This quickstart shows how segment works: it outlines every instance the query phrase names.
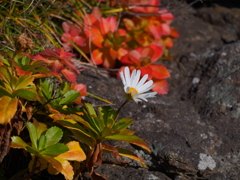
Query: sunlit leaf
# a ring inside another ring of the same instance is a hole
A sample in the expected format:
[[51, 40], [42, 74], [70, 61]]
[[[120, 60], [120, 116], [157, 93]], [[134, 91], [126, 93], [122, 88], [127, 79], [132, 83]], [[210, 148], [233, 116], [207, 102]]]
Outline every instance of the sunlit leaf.
[[0, 124], [4, 124], [9, 123], [11, 119], [12, 119], [15, 114], [17, 110], [18, 100], [17, 98], [11, 98], [7, 96], [4, 96], [0, 98]]
[[25, 149], [26, 151], [26, 146], [29, 146], [20, 138], [22, 137], [16, 136], [12, 136], [11, 139], [12, 140], [11, 147], [14, 148], [18, 148]]
[[16, 89], [20, 89], [24, 88], [32, 83], [34, 79], [34, 77], [30, 75], [24, 75], [20, 77], [17, 82], [15, 86]]
[[57, 157], [53, 157], [44, 155], [43, 157], [59, 172], [63, 174], [66, 180], [71, 180], [73, 179], [73, 175], [74, 175], [73, 169], [69, 162], [68, 161]]
[[132, 152], [128, 150], [119, 148], [117, 148], [118, 151], [121, 156], [124, 156], [135, 160], [141, 163], [141, 165], [145, 168], [146, 168], [146, 164], [144, 163], [142, 159]]
[[39, 122], [34, 118], [33, 119], [33, 123], [36, 128], [37, 132], [37, 137], [39, 138], [42, 133], [43, 132], [47, 130], [47, 125], [43, 123]]
[[86, 158], [86, 156], [84, 152], [77, 141], [70, 141], [70, 142], [65, 145], [67, 145], [69, 149], [68, 151], [64, 153], [59, 155], [58, 157], [68, 160], [75, 161], [84, 161]]
[[109, 139], [123, 141], [128, 142], [135, 145], [142, 147], [144, 149], [145, 149], [150, 152], [150, 149], [146, 143], [147, 142], [145, 142], [140, 138], [136, 136], [132, 135], [115, 135], [111, 136], [106, 136], [105, 139]]

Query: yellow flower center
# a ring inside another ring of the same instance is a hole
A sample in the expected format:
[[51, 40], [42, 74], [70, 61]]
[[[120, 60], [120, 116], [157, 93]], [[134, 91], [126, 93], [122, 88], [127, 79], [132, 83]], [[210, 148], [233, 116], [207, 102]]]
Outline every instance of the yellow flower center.
[[131, 100], [131, 99], [135, 99], [132, 97], [139, 92], [135, 89], [136, 88], [130, 87], [128, 92], [125, 94], [127, 94], [127, 98]]

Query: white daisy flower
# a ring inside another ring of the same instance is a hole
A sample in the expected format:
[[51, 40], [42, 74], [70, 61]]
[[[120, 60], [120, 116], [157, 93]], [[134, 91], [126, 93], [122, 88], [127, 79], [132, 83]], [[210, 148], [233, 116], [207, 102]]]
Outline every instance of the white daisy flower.
[[148, 74], [144, 75], [141, 80], [140, 78], [141, 72], [142, 71], [134, 69], [130, 77], [130, 71], [128, 67], [127, 66], [124, 68], [124, 72], [120, 72], [120, 76], [124, 86], [124, 90], [127, 96], [127, 99], [132, 100], [136, 101], [134, 102], [139, 102], [143, 100], [146, 101], [147, 101], [147, 97], [148, 98], [154, 97], [157, 93], [158, 92], [153, 92], [145, 93], [150, 90], [155, 86], [152, 86], [153, 82], [152, 80], [146, 82], [147, 78], [148, 78]]

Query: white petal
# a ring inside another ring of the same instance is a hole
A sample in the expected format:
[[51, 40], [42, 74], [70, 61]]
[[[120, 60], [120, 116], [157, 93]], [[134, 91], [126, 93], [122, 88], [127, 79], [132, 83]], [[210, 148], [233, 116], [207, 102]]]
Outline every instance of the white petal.
[[142, 71], [138, 70], [134, 80], [132, 83], [132, 87], [135, 88], [140, 78], [141, 72]]
[[126, 83], [126, 82], [123, 72], [120, 72], [120, 77], [122, 81], [123, 85], [127, 84]]
[[130, 72], [128, 67], [126, 66], [124, 70], [125, 78], [127, 87], [128, 86], [130, 86], [131, 81], [130, 76]]
[[152, 86], [151, 86], [147, 88], [143, 91], [142, 91], [139, 93], [144, 93], [150, 90], [154, 87], [156, 86], [154, 85]]
[[147, 82], [138, 89], [138, 91], [139, 93], [146, 92], [146, 88], [147, 89], [152, 86], [153, 82], [152, 80], [151, 80]]
[[135, 102], [137, 103], [143, 101], [139, 99], [134, 99]]
[[145, 74], [135, 88], [138, 89], [144, 84], [148, 77], [148, 74], [146, 74], [146, 76]]
[[135, 68], [132, 72], [131, 77], [131, 87], [134, 87], [132, 85], [135, 79], [136, 75], [136, 70]]
[[149, 92], [151, 93], [147, 93], [139, 95], [139, 98], [147, 98], [156, 97], [154, 96], [158, 93], [156, 92]]

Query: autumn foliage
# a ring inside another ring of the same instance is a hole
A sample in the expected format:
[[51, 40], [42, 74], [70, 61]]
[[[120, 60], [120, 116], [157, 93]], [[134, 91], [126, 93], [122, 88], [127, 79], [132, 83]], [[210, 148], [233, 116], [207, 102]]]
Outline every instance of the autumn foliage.
[[[170, 72], [163, 66], [155, 63], [162, 58], [171, 60], [168, 50], [173, 46], [173, 39], [179, 36], [178, 32], [173, 27], [169, 26], [175, 17], [167, 10], [159, 10], [160, 4], [160, 0], [154, 0], [148, 1], [144, 0], [140, 1], [136, 1], [132, 0], [127, 3], [124, 1], [119, 1], [129, 8], [128, 9], [129, 14], [118, 16], [113, 16], [101, 11], [101, 6], [93, 8], [90, 14], [86, 14], [82, 17], [82, 22], [78, 21], [73, 22], [63, 22], [62, 26], [64, 31], [62, 38], [64, 47], [67, 51], [73, 49], [73, 43], [85, 53], [90, 55], [90, 60], [93, 65], [101, 65], [105, 68], [115, 68], [118, 60], [123, 66], [130, 66], [130, 69], [136, 68], [141, 70], [143, 75], [147, 73], [151, 74], [148, 79], [152, 79], [155, 83], [155, 87], [151, 90], [159, 92], [157, 94], [166, 94], [168, 91], [168, 84], [165, 79], [170, 77]], [[80, 11], [76, 11], [76, 15], [80, 15]], [[109, 4], [113, 6], [117, 6], [115, 3]]]
[[[137, 136], [128, 127], [133, 123], [133, 119], [127, 117], [119, 119], [119, 112], [125, 103], [116, 110], [109, 106], [94, 108], [92, 104], [84, 102], [83, 98], [91, 94], [87, 92], [87, 85], [77, 82], [77, 77], [81, 75], [79, 70], [85, 70], [92, 66], [96, 68], [100, 67], [107, 69], [118, 68], [120, 73], [127, 65], [131, 71], [138, 70], [139, 77], [148, 74], [148, 80], [154, 81], [154, 87], [148, 88], [162, 95], [167, 94], [169, 89], [167, 79], [171, 76], [168, 70], [159, 60], [173, 60], [168, 50], [173, 47], [173, 39], [179, 36], [178, 32], [170, 26], [175, 16], [165, 9], [160, 11], [160, 0], [123, 0], [115, 1], [95, 0], [81, 1], [69, 0], [56, 11], [50, 15], [61, 20], [60, 28], [50, 27], [41, 20], [48, 21], [46, 17], [42, 18], [33, 10], [34, 18], [27, 21], [32, 27], [37, 28], [47, 37], [46, 43], [51, 44], [46, 47], [41, 47], [24, 33], [16, 37], [13, 43], [11, 38], [7, 37], [12, 47], [7, 49], [0, 57], [0, 163], [12, 148], [24, 150], [31, 158], [25, 171], [16, 175], [14, 179], [29, 179], [45, 170], [50, 174], [61, 174], [67, 180], [78, 179], [86, 170], [93, 179], [106, 179], [94, 171], [94, 166], [102, 164], [102, 153], [111, 153], [122, 164], [128, 163], [120, 157], [124, 156], [140, 162], [142, 166], [147, 167], [142, 159], [130, 151], [106, 144], [107, 140], [125, 141], [148, 151], [151, 151], [146, 142]], [[5, 3], [10, 9], [11, 18], [24, 27], [25, 18], [18, 18], [22, 5], [16, 9], [17, 14], [11, 14], [14, 9], [9, 4]], [[40, 34], [28, 33], [40, 41]], [[112, 103], [93, 95], [91, 95], [107, 103]], [[61, 34], [56, 35], [56, 30], [60, 29]], [[52, 35], [60, 42], [58, 43], [54, 40]], [[118, 73], [111, 74], [118, 78]], [[33, 24], [36, 20], [40, 24]]]

